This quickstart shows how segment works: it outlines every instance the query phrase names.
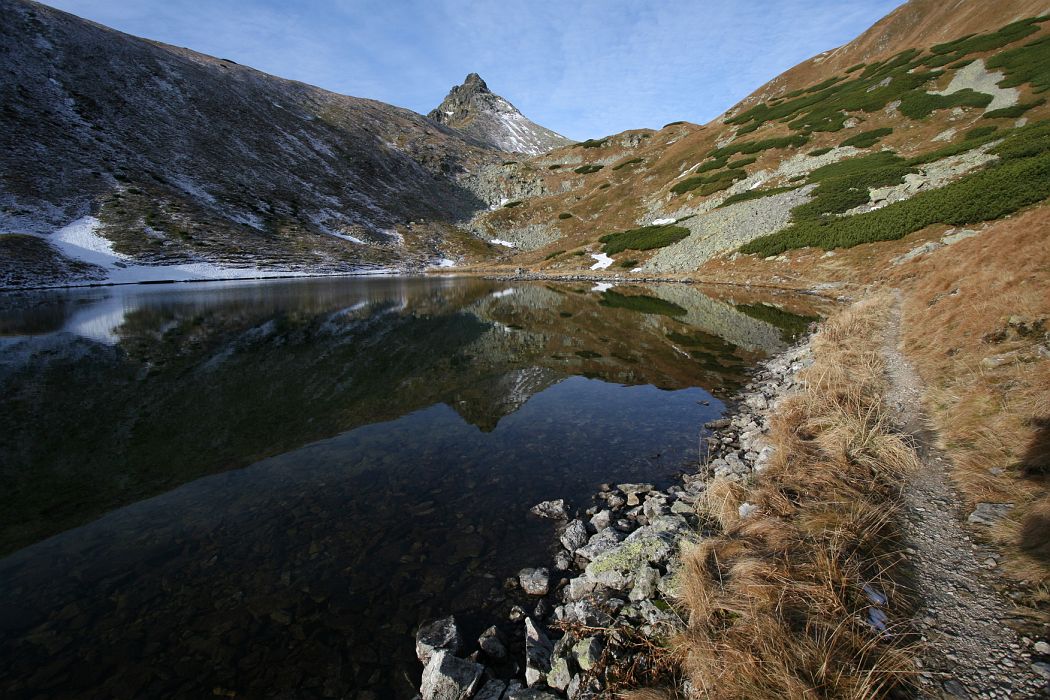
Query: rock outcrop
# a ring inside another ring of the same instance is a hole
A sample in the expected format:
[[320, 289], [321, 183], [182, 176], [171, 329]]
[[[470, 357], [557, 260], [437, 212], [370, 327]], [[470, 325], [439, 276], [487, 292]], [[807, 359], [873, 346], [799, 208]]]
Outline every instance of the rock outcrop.
[[427, 116], [436, 122], [447, 126], [485, 145], [507, 152], [538, 155], [559, 147], [571, 144], [572, 140], [534, 123], [523, 115], [507, 100], [491, 92], [486, 84], [477, 73], [470, 73], [462, 85], [453, 87], [445, 100]]

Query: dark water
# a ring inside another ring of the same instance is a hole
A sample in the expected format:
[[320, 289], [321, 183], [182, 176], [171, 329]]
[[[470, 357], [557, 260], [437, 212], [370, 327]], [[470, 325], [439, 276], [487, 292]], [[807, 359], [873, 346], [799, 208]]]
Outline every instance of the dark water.
[[782, 348], [804, 321], [769, 306], [718, 302], [684, 286], [592, 290], [589, 285], [502, 284], [482, 281], [377, 279], [132, 287], [0, 297], [0, 477], [0, 695], [15, 698], [276, 697], [412, 697], [420, 670], [411, 643], [419, 621], [453, 611], [472, 634], [522, 600], [501, 584], [525, 565], [551, 565], [554, 526], [527, 513], [532, 503], [557, 496], [585, 508], [600, 483], [644, 480], [666, 483], [697, 459], [698, 427], [723, 411], [718, 397], [736, 388], [756, 359]]

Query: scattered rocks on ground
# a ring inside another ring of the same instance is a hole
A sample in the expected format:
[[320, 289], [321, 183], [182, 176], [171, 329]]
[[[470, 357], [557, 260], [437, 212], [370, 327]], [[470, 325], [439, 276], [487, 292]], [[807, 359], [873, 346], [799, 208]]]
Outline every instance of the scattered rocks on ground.
[[1015, 505], [1011, 503], [988, 503], [982, 502], [976, 504], [975, 510], [971, 512], [967, 519], [968, 523], [989, 526], [994, 525], [1006, 517]]
[[[479, 651], [471, 655], [489, 665], [477, 683], [478, 697], [527, 700], [578, 699], [600, 697], [607, 666], [636, 663], [631, 651], [623, 646], [623, 631], [645, 634], [655, 641], [667, 640], [683, 628], [683, 617], [672, 608], [678, 589], [679, 550], [684, 541], [700, 537], [701, 520], [696, 507], [714, 476], [745, 481], [772, 459], [775, 452], [763, 443], [768, 427], [766, 414], [784, 393], [796, 387], [796, 374], [811, 363], [806, 345], [781, 354], [760, 367], [735, 404], [733, 416], [711, 421], [705, 426], [709, 451], [697, 472], [682, 475], [681, 481], [663, 490], [650, 483], [604, 484], [584, 518], [572, 519], [563, 499], [540, 502], [530, 510], [537, 516], [567, 521], [560, 530], [554, 559], [555, 580], [547, 567], [528, 567], [504, 583], [503, 592], [521, 601], [522, 594], [539, 597], [532, 616], [519, 604], [512, 605], [507, 619], [517, 630], [504, 634], [496, 625], [485, 630], [478, 639]], [[448, 661], [461, 647], [453, 619], [446, 618], [420, 628], [423, 652], [444, 654], [439, 665], [430, 658], [427, 693], [439, 685], [450, 693], [460, 692], [473, 679], [474, 661]]]

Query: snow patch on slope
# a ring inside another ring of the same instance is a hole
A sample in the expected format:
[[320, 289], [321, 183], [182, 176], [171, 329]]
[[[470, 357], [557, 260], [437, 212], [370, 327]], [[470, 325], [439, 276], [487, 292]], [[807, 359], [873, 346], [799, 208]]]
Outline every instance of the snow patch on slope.
[[[315, 273], [290, 270], [263, 269], [256, 267], [229, 267], [204, 261], [171, 265], [143, 265], [134, 262], [131, 257], [114, 250], [112, 242], [99, 234], [100, 221], [94, 216], [86, 216], [76, 220], [52, 234], [38, 236], [50, 243], [66, 257], [101, 267], [107, 275], [102, 281], [92, 281], [93, 284], [103, 283], [116, 284], [169, 281], [196, 281], [205, 280], [316, 276]], [[362, 270], [366, 274], [389, 274], [392, 270]], [[96, 324], [94, 332], [101, 337], [111, 337]]]
[[614, 260], [604, 253], [599, 253], [590, 255], [596, 262], [589, 268], [592, 270], [606, 269], [613, 264]]

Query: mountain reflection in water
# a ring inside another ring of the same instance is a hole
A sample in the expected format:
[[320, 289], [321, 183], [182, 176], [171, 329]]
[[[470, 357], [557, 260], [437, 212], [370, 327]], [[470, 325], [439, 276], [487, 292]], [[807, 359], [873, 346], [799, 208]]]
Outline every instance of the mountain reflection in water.
[[0, 468], [6, 488], [0, 498], [0, 676], [6, 697], [202, 697], [217, 692], [252, 697], [412, 697], [420, 669], [413, 655], [411, 632], [425, 618], [454, 612], [471, 635], [519, 601], [501, 582], [526, 565], [550, 565], [554, 525], [527, 515], [536, 501], [559, 496], [584, 509], [601, 481], [665, 482], [697, 460], [698, 427], [723, 411], [718, 396], [736, 389], [755, 360], [783, 348], [808, 320], [767, 305], [724, 303], [682, 284], [592, 291], [588, 285], [506, 284], [478, 280], [372, 279], [134, 287], [13, 295], [0, 299], [0, 422]]

